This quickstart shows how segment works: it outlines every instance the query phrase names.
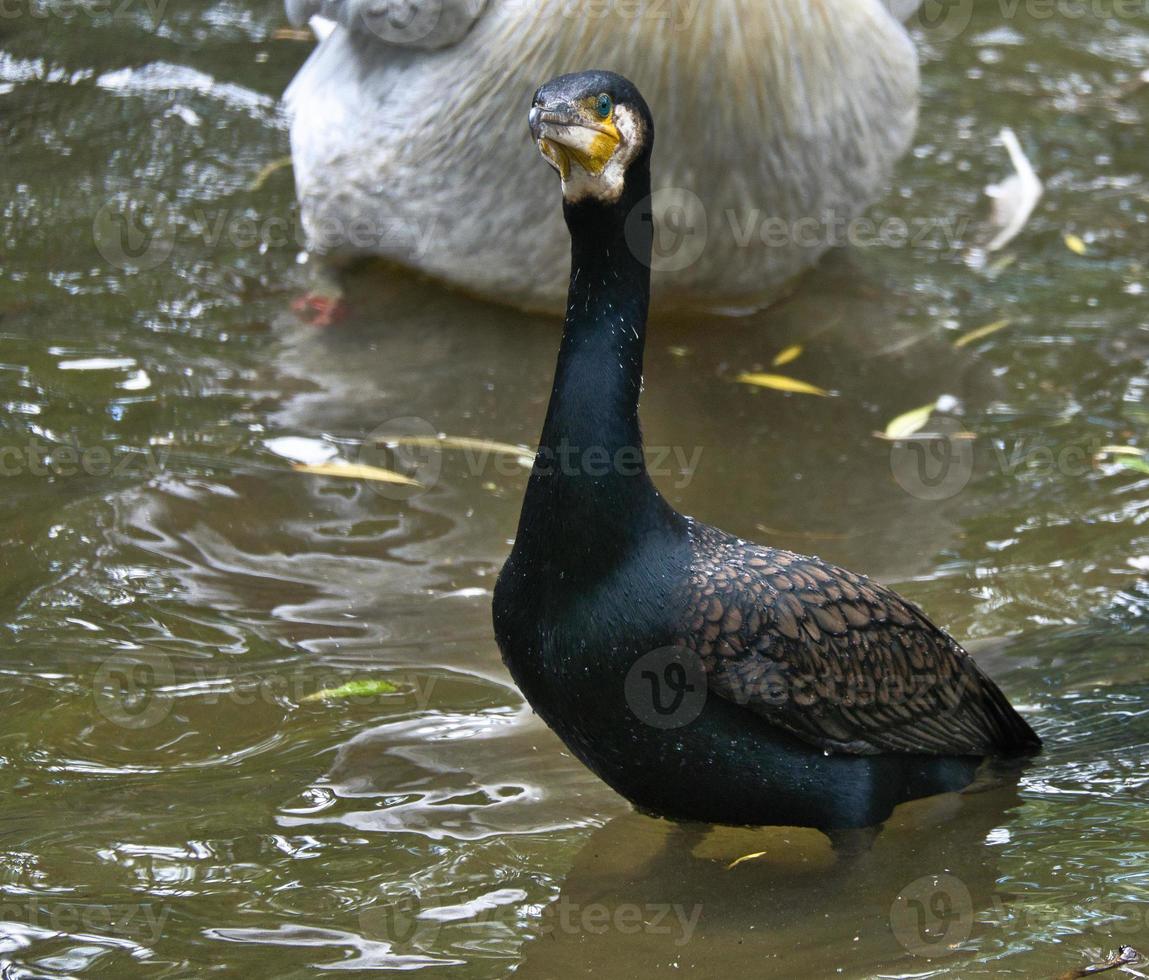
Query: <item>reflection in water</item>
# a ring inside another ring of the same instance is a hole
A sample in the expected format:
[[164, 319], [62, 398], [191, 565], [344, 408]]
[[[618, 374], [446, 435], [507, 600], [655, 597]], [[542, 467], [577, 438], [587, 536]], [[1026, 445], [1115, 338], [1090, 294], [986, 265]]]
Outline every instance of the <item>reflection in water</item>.
[[733, 975], [759, 975], [765, 965], [777, 976], [831, 976], [844, 965], [851, 976], [921, 971], [932, 960], [972, 960], [989, 929], [974, 920], [997, 902], [1013, 900], [998, 890], [999, 864], [1009, 862], [1011, 813], [1022, 803], [1015, 790], [1001, 786], [993, 791], [934, 799], [904, 807], [870, 849], [853, 858], [837, 856], [817, 832], [783, 829], [685, 828], [632, 815], [613, 820], [590, 837], [563, 883], [557, 900], [543, 912], [518, 974], [527, 977], [607, 976], [619, 961], [641, 962], [648, 973], [664, 969], [702, 972], [716, 962]]
[[[281, 440], [356, 460], [363, 442], [395, 418], [424, 418], [434, 431], [533, 447], [550, 390], [559, 323], [487, 306], [392, 269], [361, 268], [341, 282], [346, 315], [326, 328], [302, 323], [291, 308], [315, 283], [292, 242], [245, 235], [293, 213], [290, 175], [256, 176], [288, 148], [274, 104], [307, 48], [270, 38], [282, 21], [280, 0], [169, 6], [158, 28], [139, 4], [115, 22], [0, 17], [0, 112], [5, 159], [0, 217], [0, 604], [6, 639], [0, 650], [0, 976], [311, 976], [322, 970], [420, 969], [471, 977], [599, 972], [844, 976], [1054, 976], [1124, 942], [1149, 948], [1144, 813], [1149, 784], [1146, 476], [1096, 452], [1111, 443], [1147, 448], [1145, 90], [1115, 99], [1143, 66], [1149, 27], [1142, 19], [1001, 18], [997, 4], [977, 5], [970, 32], [950, 43], [922, 35], [927, 106], [917, 147], [876, 219], [980, 219], [983, 186], [1003, 173], [997, 129], [1013, 125], [1047, 182], [1047, 199], [1007, 255], [979, 263], [963, 243], [861, 248], [832, 256], [778, 308], [748, 317], [692, 317], [664, 310], [652, 325], [644, 409], [649, 446], [672, 451], [658, 481], [677, 508], [747, 536], [865, 570], [899, 588], [962, 638], [1001, 638], [978, 656], [1045, 736], [1048, 749], [1023, 775], [1016, 797], [1002, 789], [899, 814], [869, 853], [835, 864], [821, 837], [788, 832], [694, 834], [641, 818], [570, 758], [510, 687], [490, 633], [490, 589], [515, 529], [526, 472], [513, 458], [444, 452], [433, 487], [409, 500], [375, 484], [293, 473]], [[979, 438], [940, 496], [909, 455], [872, 435], [897, 415], [948, 395], [947, 416]], [[103, 236], [162, 194], [162, 261], [138, 274]], [[828, 399], [752, 390], [731, 380], [798, 343], [803, 354], [779, 370], [834, 392]], [[964, 893], [972, 929], [948, 955], [914, 956], [898, 938], [958, 941], [968, 924]], [[359, 678], [389, 682], [370, 697], [308, 700]], [[669, 903], [685, 910], [669, 935], [634, 926]], [[955, 338], [1006, 316], [1012, 325], [961, 349]], [[1064, 246], [1066, 230], [1086, 243], [1085, 256]]]

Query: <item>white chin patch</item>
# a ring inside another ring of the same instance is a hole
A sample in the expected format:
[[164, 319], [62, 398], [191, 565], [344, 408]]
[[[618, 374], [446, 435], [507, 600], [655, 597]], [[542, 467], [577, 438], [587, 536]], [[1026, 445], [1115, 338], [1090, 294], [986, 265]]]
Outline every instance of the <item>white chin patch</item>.
[[[624, 188], [626, 171], [641, 142], [640, 123], [629, 108], [619, 105], [615, 110], [613, 121], [621, 138], [618, 146], [601, 174], [590, 174], [572, 160], [569, 177], [562, 182], [564, 198], [569, 202], [574, 203], [589, 197], [609, 202], [617, 201], [621, 196]], [[581, 150], [589, 148], [595, 136], [594, 132], [582, 127], [564, 127], [555, 131], [564, 142]]]

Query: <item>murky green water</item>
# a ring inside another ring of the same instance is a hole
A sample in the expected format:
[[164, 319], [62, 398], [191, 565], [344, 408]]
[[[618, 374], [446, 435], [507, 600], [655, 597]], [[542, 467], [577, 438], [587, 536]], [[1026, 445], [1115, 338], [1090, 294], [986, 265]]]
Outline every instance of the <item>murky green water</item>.
[[[398, 418], [424, 418], [438, 431], [530, 445], [541, 427], [559, 324], [485, 306], [397, 273], [371, 270], [346, 283], [348, 316], [326, 330], [304, 322], [292, 304], [316, 284], [284, 227], [294, 215], [290, 170], [255, 178], [288, 150], [276, 100], [309, 48], [271, 35], [282, 23], [279, 1], [169, 4], [158, 27], [141, 1], [116, 20], [30, 16], [51, 6], [25, 3], [0, 20], [0, 539], [0, 801], [0, 977], [292, 977], [422, 968], [459, 977], [620, 975], [1055, 977], [1127, 942], [1149, 953], [1149, 643], [1149, 476], [1093, 455], [1112, 443], [1149, 447], [1149, 191], [1145, 153], [1149, 87], [1119, 96], [1149, 61], [1149, 15], [1118, 19], [1105, 4], [1081, 17], [979, 3], [970, 30], [951, 42], [924, 38], [925, 108], [918, 145], [875, 217], [975, 225], [985, 215], [982, 187], [1008, 173], [997, 130], [1014, 126], [1048, 186], [1044, 202], [1002, 263], [931, 235], [924, 244], [836, 253], [780, 308], [740, 320], [659, 316], [649, 356], [645, 417], [650, 444], [677, 448], [659, 481], [678, 507], [738, 532], [849, 564], [899, 586], [963, 639], [990, 641], [984, 662], [1047, 738], [1048, 749], [1016, 788], [906, 808], [867, 856], [836, 866], [816, 833], [719, 831], [702, 840], [636, 815], [569, 757], [524, 707], [500, 665], [489, 625], [490, 588], [514, 530], [526, 472], [502, 459], [448, 452], [433, 490], [414, 498], [383, 486], [292, 472], [289, 458], [358, 457], [360, 441]], [[973, 432], [946, 475], [872, 435], [896, 415], [945, 395], [956, 427]], [[784, 371], [833, 391], [833, 399], [787, 396], [731, 383], [793, 343], [806, 351]], [[148, 205], [164, 232], [142, 256], [122, 254], [124, 206]], [[388, 679], [395, 691], [328, 704], [307, 696], [358, 679]], [[961, 349], [959, 335], [1006, 317], [1011, 325]]]

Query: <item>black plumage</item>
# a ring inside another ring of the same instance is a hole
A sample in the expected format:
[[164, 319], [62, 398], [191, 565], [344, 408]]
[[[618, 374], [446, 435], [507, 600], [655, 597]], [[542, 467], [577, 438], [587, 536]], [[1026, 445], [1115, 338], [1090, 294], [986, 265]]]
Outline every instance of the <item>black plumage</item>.
[[[676, 513], [658, 493], [642, 464], [638, 408], [648, 307], [653, 223], [650, 211], [650, 164], [654, 129], [649, 110], [630, 82], [610, 73], [592, 72], [558, 78], [538, 91], [530, 120], [541, 150], [563, 175], [564, 210], [572, 241], [572, 287], [552, 396], [514, 547], [495, 590], [494, 625], [505, 662], [530, 703], [581, 760], [641, 810], [680, 819], [727, 823], [804, 825], [829, 830], [879, 824], [900, 801], [967, 786], [986, 756], [1022, 756], [1038, 750], [1041, 741], [963, 649], [911, 603], [878, 584], [819, 560], [748, 543]], [[591, 150], [581, 127], [618, 142], [606, 164], [599, 135]]]

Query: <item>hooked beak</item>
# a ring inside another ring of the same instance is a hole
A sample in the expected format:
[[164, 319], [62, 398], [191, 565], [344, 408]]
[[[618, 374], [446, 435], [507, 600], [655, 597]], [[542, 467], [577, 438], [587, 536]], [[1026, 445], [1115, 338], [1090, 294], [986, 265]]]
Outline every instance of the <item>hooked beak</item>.
[[559, 103], [553, 106], [533, 106], [529, 114], [530, 131], [543, 157], [557, 170], [564, 181], [570, 178], [572, 166], [576, 164], [590, 174], [600, 175], [617, 148], [620, 138], [618, 131], [612, 124], [593, 122], [569, 104]]

